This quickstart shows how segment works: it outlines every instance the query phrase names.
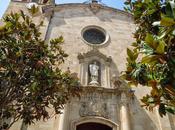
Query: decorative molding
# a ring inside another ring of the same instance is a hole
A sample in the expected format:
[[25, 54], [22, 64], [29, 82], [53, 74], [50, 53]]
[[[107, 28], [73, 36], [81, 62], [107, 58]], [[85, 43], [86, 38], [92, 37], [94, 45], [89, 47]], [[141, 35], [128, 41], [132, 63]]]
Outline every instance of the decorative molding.
[[121, 105], [127, 105], [129, 102], [128, 96], [127, 96], [126, 92], [121, 92], [121, 100], [120, 101]]
[[101, 5], [97, 3], [90, 3], [89, 6], [91, 11], [95, 14], [99, 12], [102, 6], [103, 5]]
[[79, 113], [81, 117], [92, 116], [97, 116], [101, 117], [108, 118], [107, 104], [105, 103], [95, 101], [95, 99], [90, 100], [92, 101], [83, 102], [81, 105], [81, 109], [80, 107]]
[[105, 99], [109, 99], [110, 98], [109, 95], [107, 95], [94, 91], [92, 92], [86, 92], [86, 93], [83, 98], [81, 104], [79, 111], [79, 113], [81, 117], [90, 116], [98, 116], [106, 118], [109, 118], [109, 113], [108, 109], [107, 104], [105, 101], [104, 103]]
[[94, 56], [98, 57], [102, 59], [107, 63], [111, 63], [112, 61], [112, 60], [111, 56], [108, 57], [100, 52], [98, 49], [94, 48], [93, 49], [89, 51], [86, 53], [79, 53], [77, 57], [78, 58], [80, 63], [81, 63], [86, 59], [88, 59]]

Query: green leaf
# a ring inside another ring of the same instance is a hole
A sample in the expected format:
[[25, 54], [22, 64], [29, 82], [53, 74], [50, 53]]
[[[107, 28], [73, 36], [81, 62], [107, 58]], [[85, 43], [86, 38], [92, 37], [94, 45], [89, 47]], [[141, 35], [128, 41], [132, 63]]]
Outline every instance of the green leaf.
[[170, 113], [175, 114], [175, 107], [174, 107], [168, 106], [170, 107], [166, 107], [166, 111], [168, 111]]
[[127, 54], [130, 59], [132, 59], [134, 55], [132, 51], [128, 48], [127, 49]]
[[159, 54], [164, 54], [165, 50], [165, 45], [166, 45], [164, 41], [159, 41], [159, 43], [156, 49], [156, 52]]
[[32, 9], [29, 9], [29, 12], [33, 15], [35, 15], [37, 12], [38, 14], [39, 8], [34, 5], [30, 8]]
[[144, 0], [144, 3], [148, 3], [152, 2], [152, 0]]
[[165, 110], [165, 105], [161, 103], [159, 106], [159, 113], [162, 118], [165, 114], [166, 116], [166, 110], [165, 112], [166, 108]]
[[165, 26], [171, 26], [175, 25], [175, 23], [174, 19], [169, 17], [163, 16], [162, 15], [160, 25]]
[[151, 65], [155, 64], [159, 61], [158, 58], [160, 58], [156, 55], [150, 55], [152, 56], [149, 55], [144, 57], [143, 57], [141, 61], [141, 63], [145, 64], [146, 63]]
[[150, 8], [147, 12], [147, 15], [149, 15], [153, 14], [156, 10], [155, 9], [151, 9], [150, 11]]
[[25, 20], [25, 16], [26, 17], [23, 11], [21, 9], [20, 12], [23, 19], [24, 20]]
[[132, 45], [133, 47], [137, 47], [138, 46], [137, 42], [133, 42]]
[[150, 34], [148, 32], [145, 38], [146, 43], [152, 48], [154, 48], [153, 44], [154, 40], [154, 37]]
[[33, 82], [31, 86], [31, 90], [34, 91], [38, 90], [37, 89], [38, 83], [37, 82]]
[[169, 1], [166, 6], [166, 16], [170, 17], [171, 18], [175, 18], [175, 12], [174, 14], [175, 5], [174, 1]]

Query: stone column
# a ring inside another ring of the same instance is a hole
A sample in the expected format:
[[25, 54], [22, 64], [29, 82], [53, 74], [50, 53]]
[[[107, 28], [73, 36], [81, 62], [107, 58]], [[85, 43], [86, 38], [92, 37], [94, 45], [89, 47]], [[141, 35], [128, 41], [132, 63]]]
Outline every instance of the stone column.
[[110, 65], [112, 60], [110, 56], [108, 59], [107, 57], [107, 60], [105, 64], [105, 76], [106, 80], [105, 78], [106, 83], [105, 84], [107, 88], [110, 88], [111, 87], [111, 83], [109, 82], [111, 82], [110, 75]]
[[79, 70], [80, 74], [79, 72], [80, 83], [83, 85], [85, 85], [85, 81], [84, 70], [84, 65], [85, 67], [84, 63], [81, 63], [80, 66], [80, 72]]
[[89, 75], [88, 74], [88, 64], [85, 64], [84, 62], [84, 67], [85, 65], [84, 70], [84, 75], [85, 81], [85, 85], [86, 85], [90, 84], [88, 82]]
[[107, 87], [110, 88], [111, 87], [110, 82], [110, 69], [109, 65], [105, 66], [107, 67], [107, 81], [106, 79], [107, 83]]
[[123, 92], [121, 94], [121, 101], [120, 114], [121, 128], [121, 130], [131, 130], [130, 125], [129, 115], [128, 106], [128, 102], [126, 94]]

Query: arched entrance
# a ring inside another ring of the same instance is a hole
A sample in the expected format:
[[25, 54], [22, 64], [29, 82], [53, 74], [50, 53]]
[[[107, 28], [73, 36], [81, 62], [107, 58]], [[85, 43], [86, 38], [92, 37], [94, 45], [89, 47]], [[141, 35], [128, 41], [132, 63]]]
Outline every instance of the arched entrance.
[[112, 128], [106, 125], [98, 123], [88, 122], [90, 123], [85, 123], [81, 124], [76, 127], [76, 130], [112, 130]]
[[90, 116], [88, 117], [83, 117], [76, 120], [72, 121], [71, 126], [71, 130], [119, 130], [119, 128], [118, 124], [115, 123], [108, 119], [102, 117]]

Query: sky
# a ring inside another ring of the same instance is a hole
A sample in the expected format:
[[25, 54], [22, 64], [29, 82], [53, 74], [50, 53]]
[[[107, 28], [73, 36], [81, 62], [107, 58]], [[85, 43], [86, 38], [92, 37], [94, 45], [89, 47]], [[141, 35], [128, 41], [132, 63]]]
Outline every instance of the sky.
[[[108, 6], [111, 7], [119, 9], [123, 9], [124, 4], [123, 6], [124, 0], [101, 0], [102, 2], [103, 3]], [[10, 1], [11, 0], [0, 0], [0, 18], [1, 18], [5, 11], [8, 6], [8, 5]], [[56, 0], [57, 5], [58, 4], [69, 3], [82, 3], [89, 0]]]

